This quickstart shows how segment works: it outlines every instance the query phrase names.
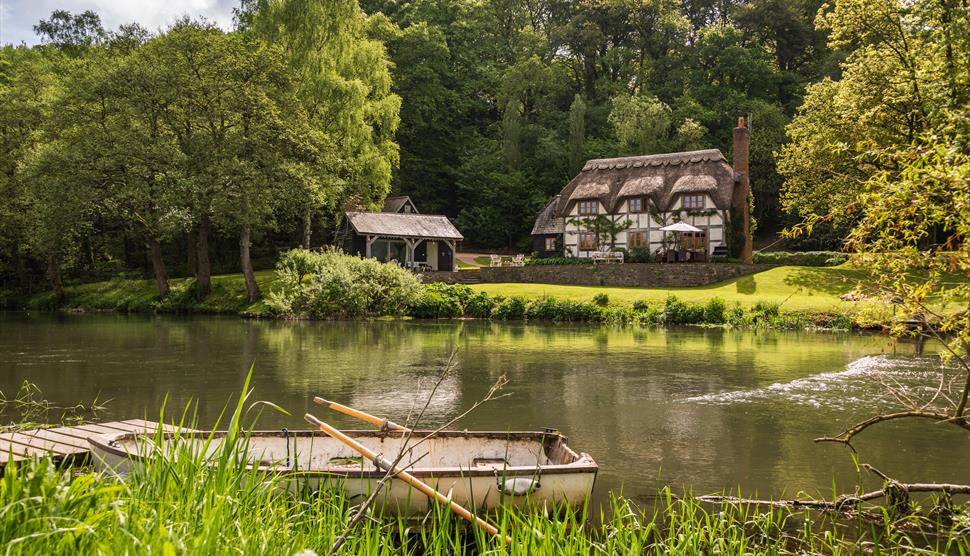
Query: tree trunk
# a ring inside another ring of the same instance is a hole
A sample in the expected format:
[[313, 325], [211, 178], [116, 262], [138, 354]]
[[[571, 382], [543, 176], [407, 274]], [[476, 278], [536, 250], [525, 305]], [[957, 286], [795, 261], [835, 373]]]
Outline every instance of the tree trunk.
[[251, 236], [251, 226], [247, 223], [241, 226], [239, 243], [240, 251], [240, 260], [246, 283], [249, 303], [254, 303], [260, 299], [261, 293], [255, 278], [250, 256]]
[[158, 239], [150, 238], [149, 243], [151, 262], [160, 296], [165, 298], [170, 292], [170, 288], [167, 279], [167, 273], [162, 254], [161, 245]]
[[197, 258], [196, 289], [200, 298], [205, 298], [211, 293], [211, 268], [209, 256], [209, 243], [208, 245], [210, 223], [208, 214], [205, 214], [201, 217], [197, 231]]
[[195, 229], [193, 228], [186, 233], [187, 270], [188, 274], [197, 278], [197, 264], [198, 260], [197, 253], [197, 235]]
[[28, 277], [23, 253], [21, 252], [19, 243], [15, 247], [15, 261], [14, 259], [16, 277], [19, 289], [22, 293], [30, 293], [30, 282]]
[[304, 218], [303, 241], [303, 248], [309, 250], [310, 246], [312, 230], [312, 212], [309, 207], [305, 210]]
[[60, 264], [57, 256], [52, 253], [47, 256], [47, 263], [48, 277], [55, 295], [58, 300], [63, 300], [66, 296], [61, 275]]

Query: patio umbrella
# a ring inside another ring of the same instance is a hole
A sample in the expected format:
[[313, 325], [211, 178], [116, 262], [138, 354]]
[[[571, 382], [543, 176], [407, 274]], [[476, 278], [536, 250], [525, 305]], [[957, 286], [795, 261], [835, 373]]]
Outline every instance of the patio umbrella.
[[661, 231], [678, 232], [701, 232], [702, 230], [683, 221], [680, 221], [673, 224], [660, 228]]

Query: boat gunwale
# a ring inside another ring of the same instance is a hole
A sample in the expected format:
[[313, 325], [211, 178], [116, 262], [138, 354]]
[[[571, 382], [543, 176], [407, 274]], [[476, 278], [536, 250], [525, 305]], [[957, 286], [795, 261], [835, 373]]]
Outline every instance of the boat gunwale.
[[[556, 438], [562, 441], [561, 447], [577, 459], [573, 463], [523, 466], [511, 466], [500, 468], [431, 467], [408, 469], [409, 474], [418, 477], [440, 478], [449, 477], [494, 477], [499, 470], [503, 478], [524, 476], [531, 477], [538, 475], [575, 474], [598, 473], [598, 466], [590, 455], [582, 452], [577, 453], [566, 445], [566, 437], [558, 433], [541, 431], [414, 431], [414, 435], [427, 435], [432, 433], [440, 437], [478, 437], [491, 439], [518, 440]], [[272, 465], [251, 465], [247, 466], [260, 473], [284, 475], [298, 477], [340, 477], [346, 479], [370, 479], [383, 477], [386, 473], [381, 470], [354, 470], [337, 467], [310, 469], [295, 469]], [[120, 447], [114, 447], [109, 443], [140, 437], [155, 439], [156, 433], [134, 432], [121, 432], [117, 434], [92, 436], [87, 439], [95, 450], [103, 452], [138, 463], [146, 463], [150, 456], [132, 453]], [[175, 432], [163, 432], [163, 439], [178, 438], [213, 440], [226, 437], [227, 431], [206, 432], [202, 431], [179, 431]], [[377, 430], [345, 430], [341, 431], [353, 437], [364, 436], [386, 438], [404, 435], [403, 431]], [[330, 438], [312, 429], [288, 432], [290, 437], [311, 437]], [[250, 438], [282, 437], [281, 431], [252, 431], [244, 436]]]

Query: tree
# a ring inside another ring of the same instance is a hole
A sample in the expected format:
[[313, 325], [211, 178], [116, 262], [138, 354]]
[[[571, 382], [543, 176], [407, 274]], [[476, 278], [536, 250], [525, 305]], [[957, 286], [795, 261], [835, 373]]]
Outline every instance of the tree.
[[967, 33], [957, 31], [967, 29], [967, 12], [940, 8], [940, 4], [926, 0], [906, 4], [891, 0], [864, 2], [857, 0], [840, 0], [819, 15], [818, 25], [830, 32], [830, 47], [849, 50], [839, 80], [827, 79], [809, 88], [803, 105], [788, 128], [790, 143], [780, 151], [779, 170], [785, 179], [782, 202], [786, 209], [803, 217], [831, 213], [850, 214], [843, 209], [855, 201], [868, 177], [883, 170], [887, 158], [861, 156], [867, 152], [911, 143], [928, 131], [949, 129], [960, 135], [967, 133], [966, 118], [954, 107], [965, 106], [970, 78]]
[[[36, 145], [41, 127], [51, 113], [51, 105], [57, 93], [59, 84], [51, 61], [38, 52], [29, 49], [8, 47], [0, 50], [0, 59], [5, 67], [4, 80], [0, 84], [0, 194], [4, 200], [0, 205], [0, 257], [10, 263], [4, 267], [13, 269], [13, 278], [18, 288], [26, 292], [30, 286], [27, 270], [30, 247], [30, 236], [32, 201], [28, 176], [24, 172], [24, 163]], [[62, 288], [56, 287], [58, 295], [63, 293]]]
[[[144, 178], [129, 180], [129, 191], [142, 191], [134, 196], [160, 208], [158, 195], [169, 196], [168, 184], [177, 183], [177, 194], [195, 230], [197, 241], [197, 291], [204, 297], [210, 290], [209, 239], [213, 226], [238, 231], [240, 262], [246, 280], [249, 299], [253, 302], [260, 297], [250, 257], [252, 231], [272, 226], [276, 211], [292, 203], [291, 199], [313, 186], [313, 177], [307, 168], [315, 166], [317, 134], [307, 126], [308, 116], [296, 99], [295, 86], [281, 51], [239, 34], [228, 34], [208, 25], [183, 21], [162, 36], [152, 40], [133, 58], [129, 69], [139, 85], [127, 99], [141, 124], [135, 128], [148, 136], [143, 140], [147, 148], [157, 139], [161, 150], [136, 150], [148, 159], [160, 154], [180, 163], [167, 178], [161, 168], [145, 168]], [[147, 230], [157, 230], [174, 208], [170, 206], [145, 223]], [[155, 96], [154, 86], [160, 86], [163, 96]], [[154, 130], [157, 123], [165, 129]]]
[[304, 192], [303, 209], [306, 230], [314, 213], [326, 207], [337, 209], [339, 199], [353, 196], [366, 206], [376, 207], [383, 200], [390, 188], [392, 170], [398, 163], [398, 148], [393, 137], [399, 123], [400, 98], [391, 92], [391, 79], [388, 59], [383, 45], [367, 36], [367, 19], [356, 0], [321, 2], [310, 0], [254, 0], [244, 5], [247, 31], [272, 44], [281, 44], [287, 62], [297, 76], [297, 93], [314, 128], [318, 131], [316, 148], [321, 154], [318, 179], [311, 181], [319, 187]]
[[637, 155], [652, 154], [664, 151], [671, 124], [670, 107], [655, 97], [647, 96], [620, 95], [613, 99], [613, 108], [610, 113], [609, 119], [614, 128], [616, 135], [626, 154]]
[[632, 226], [633, 222], [630, 220], [616, 220], [609, 216], [600, 214], [595, 216], [578, 218], [573, 218], [570, 222], [574, 225], [578, 226], [595, 235], [598, 245], [608, 245], [611, 249], [615, 248], [618, 235]]
[[779, 168], [786, 178], [784, 202], [805, 220], [787, 233], [794, 236], [810, 233], [821, 224], [846, 226], [850, 230], [847, 239], [855, 264], [870, 275], [858, 293], [890, 302], [897, 317], [891, 331], [895, 337], [914, 336], [935, 338], [943, 345], [944, 375], [924, 389], [931, 394], [900, 397], [901, 410], [872, 416], [849, 427], [838, 435], [816, 439], [848, 444], [873, 425], [901, 419], [926, 420], [970, 431], [970, 255], [970, 142], [966, 121], [966, 84], [970, 74], [970, 41], [956, 29], [967, 29], [968, 13], [950, 9], [949, 3], [839, 0], [817, 18], [820, 26], [830, 31], [831, 45], [849, 50], [840, 80], [825, 80], [809, 89], [804, 105], [788, 129], [792, 142], [782, 150]]
[[49, 44], [71, 56], [77, 56], [81, 54], [88, 48], [105, 40], [108, 36], [101, 23], [100, 16], [95, 12], [88, 10], [76, 15], [64, 10], [55, 10], [47, 20], [42, 20], [33, 27], [35, 33], [40, 36], [43, 44]]
[[579, 172], [585, 162], [584, 157], [583, 146], [585, 138], [585, 129], [586, 105], [581, 95], [577, 93], [574, 98], [569, 110], [569, 172], [574, 174]]

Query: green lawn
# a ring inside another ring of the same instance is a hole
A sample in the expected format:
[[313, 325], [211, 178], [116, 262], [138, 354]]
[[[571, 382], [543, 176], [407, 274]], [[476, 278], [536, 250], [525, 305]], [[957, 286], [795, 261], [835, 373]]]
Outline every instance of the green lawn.
[[761, 301], [782, 304], [781, 309], [787, 311], [801, 310], [820, 311], [849, 311], [868, 304], [841, 301], [838, 295], [851, 291], [861, 276], [861, 271], [840, 267], [831, 268], [809, 267], [779, 267], [770, 270], [707, 286], [687, 288], [637, 288], [511, 283], [472, 285], [474, 289], [493, 295], [536, 297], [547, 296], [576, 300], [589, 301], [597, 293], [606, 292], [613, 303], [630, 304], [638, 300], [661, 302], [668, 296], [672, 294], [690, 302], [704, 302], [717, 296], [731, 305], [738, 303], [747, 307]]
[[[612, 303], [631, 304], [638, 299], [658, 303], [672, 294], [690, 302], [704, 302], [717, 296], [732, 305], [738, 302], [747, 307], [759, 301], [780, 303], [783, 311], [807, 310], [812, 311], [852, 311], [872, 304], [841, 301], [838, 296], [851, 290], [861, 275], [860, 271], [847, 268], [779, 267], [767, 271], [703, 287], [658, 289], [513, 283], [491, 284], [475, 284], [473, 288], [493, 295], [535, 297], [547, 296], [588, 301], [597, 293], [606, 292]], [[65, 307], [143, 312], [156, 310], [232, 314], [243, 312], [260, 314], [264, 306], [260, 303], [251, 305], [247, 302], [245, 285], [241, 274], [218, 275], [212, 277], [212, 294], [200, 303], [191, 297], [190, 280], [183, 278], [170, 280], [173, 295], [161, 306], [157, 305], [157, 291], [153, 280], [135, 280], [119, 278], [103, 282], [69, 286]], [[266, 270], [255, 273], [264, 295], [273, 289], [276, 279], [275, 271]], [[30, 306], [36, 308], [50, 308], [55, 306], [52, 294], [46, 293], [32, 297]]]

